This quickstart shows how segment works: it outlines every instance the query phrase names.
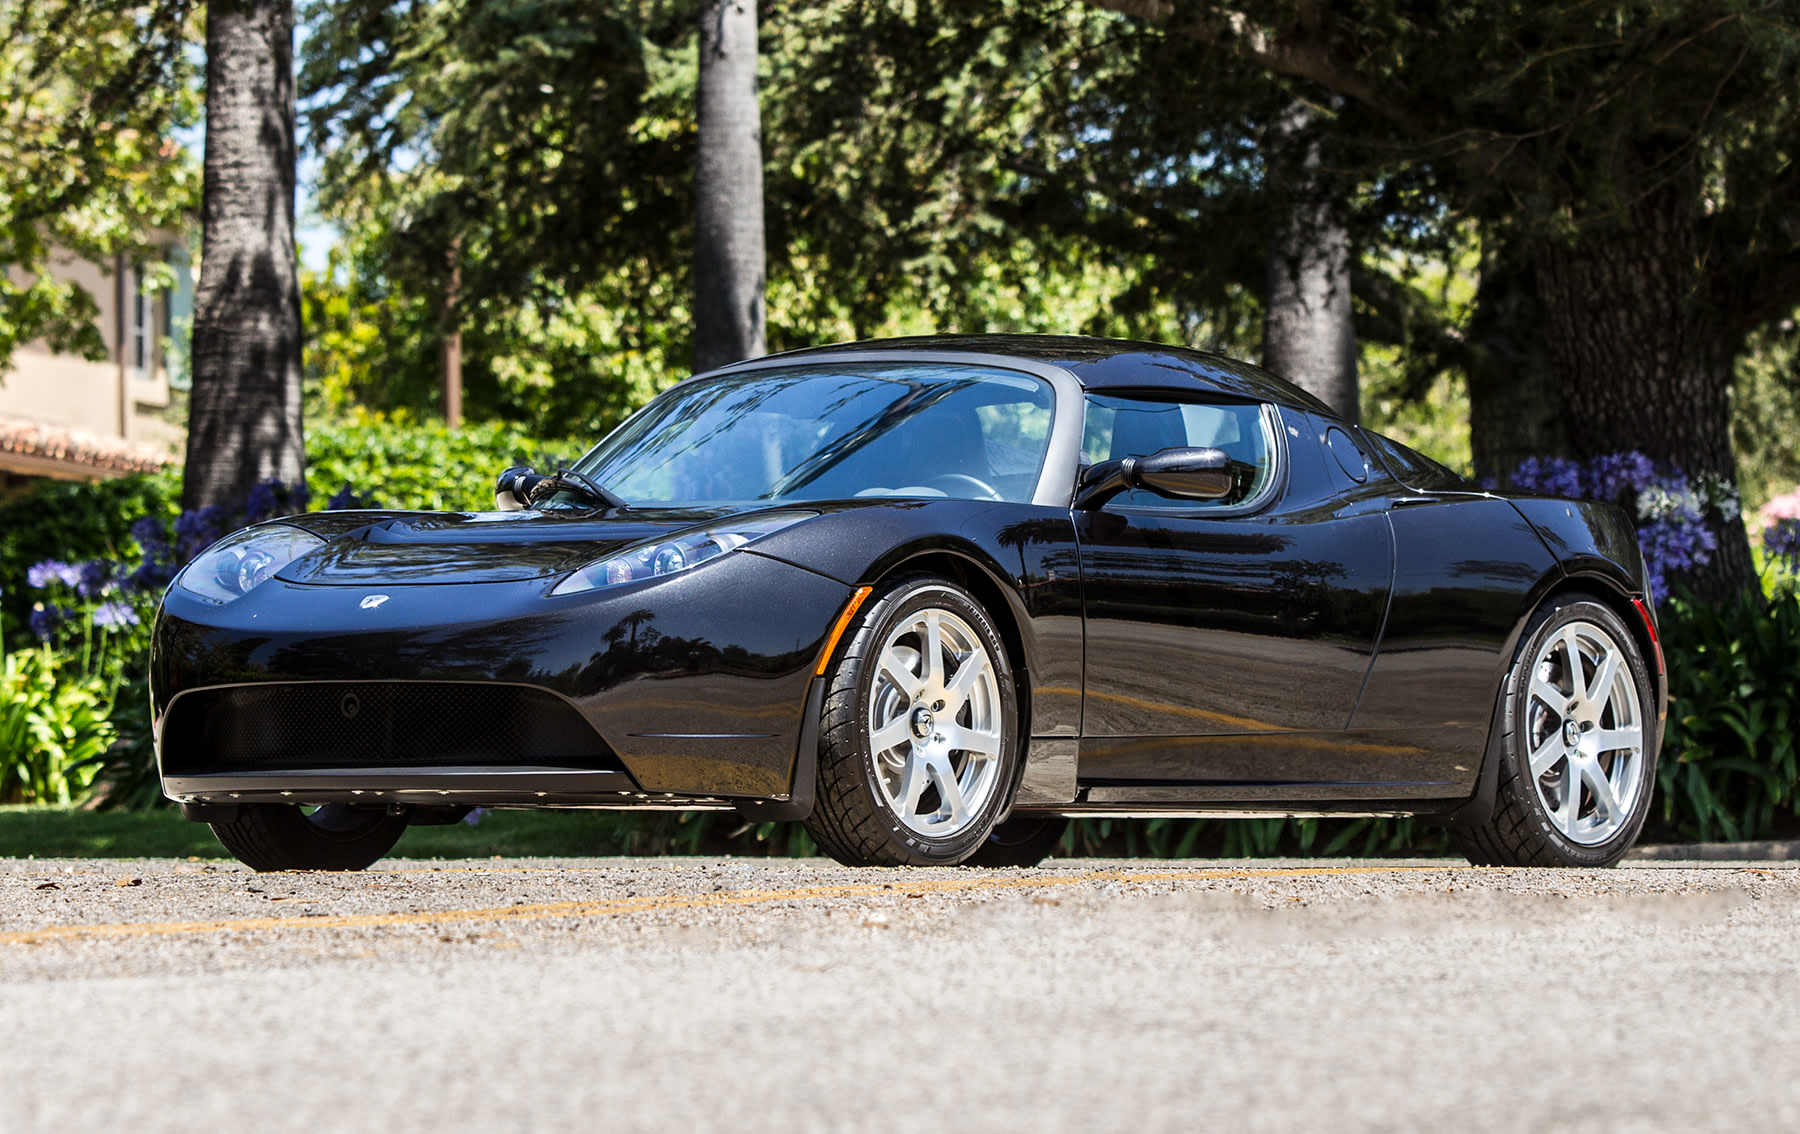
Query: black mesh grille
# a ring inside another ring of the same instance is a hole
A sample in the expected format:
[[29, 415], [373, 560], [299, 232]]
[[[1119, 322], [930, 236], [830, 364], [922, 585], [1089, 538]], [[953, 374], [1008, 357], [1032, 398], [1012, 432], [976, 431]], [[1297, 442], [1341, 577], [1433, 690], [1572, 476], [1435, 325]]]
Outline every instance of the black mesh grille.
[[392, 766], [540, 765], [622, 771], [611, 750], [571, 705], [542, 690], [518, 686], [428, 682], [352, 683], [317, 682], [268, 684], [192, 692], [176, 701], [163, 728], [163, 766], [169, 772]]

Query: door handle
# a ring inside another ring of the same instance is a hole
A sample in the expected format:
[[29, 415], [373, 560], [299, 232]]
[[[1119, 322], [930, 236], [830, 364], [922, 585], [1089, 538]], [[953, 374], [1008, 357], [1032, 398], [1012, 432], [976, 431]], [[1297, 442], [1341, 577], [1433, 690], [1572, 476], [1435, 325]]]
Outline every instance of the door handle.
[[1390, 502], [1390, 506], [1396, 507], [1410, 505], [1436, 503], [1441, 501], [1440, 497], [1422, 495], [1393, 498]]

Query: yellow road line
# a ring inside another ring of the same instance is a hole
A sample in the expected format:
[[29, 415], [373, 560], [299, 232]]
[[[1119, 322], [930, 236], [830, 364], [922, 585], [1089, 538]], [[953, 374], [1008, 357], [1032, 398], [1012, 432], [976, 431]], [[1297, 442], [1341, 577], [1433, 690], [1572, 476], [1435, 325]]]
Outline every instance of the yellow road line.
[[1349, 867], [1173, 872], [1090, 871], [1072, 875], [1001, 879], [965, 878], [813, 886], [779, 890], [754, 890], [519, 905], [488, 908], [359, 915], [259, 918], [153, 923], [118, 923], [48, 927], [0, 933], [0, 945], [36, 944], [53, 941], [238, 932], [396, 927], [467, 922], [506, 922], [587, 917], [851, 897], [1047, 888], [1093, 883], [1151, 883], [1264, 878], [1298, 878], [1361, 874], [1475, 870], [1474, 867], [1419, 866], [1415, 867]]

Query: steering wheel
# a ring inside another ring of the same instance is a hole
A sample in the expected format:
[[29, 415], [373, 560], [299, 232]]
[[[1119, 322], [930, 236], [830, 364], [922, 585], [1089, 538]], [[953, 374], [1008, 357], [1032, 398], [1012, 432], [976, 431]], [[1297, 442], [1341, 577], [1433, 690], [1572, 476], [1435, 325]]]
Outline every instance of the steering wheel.
[[950, 482], [958, 486], [971, 486], [983, 495], [975, 498], [998, 501], [1004, 498], [994, 487], [982, 480], [970, 475], [958, 473], [938, 475], [927, 481], [928, 485], [936, 486], [941, 482]]

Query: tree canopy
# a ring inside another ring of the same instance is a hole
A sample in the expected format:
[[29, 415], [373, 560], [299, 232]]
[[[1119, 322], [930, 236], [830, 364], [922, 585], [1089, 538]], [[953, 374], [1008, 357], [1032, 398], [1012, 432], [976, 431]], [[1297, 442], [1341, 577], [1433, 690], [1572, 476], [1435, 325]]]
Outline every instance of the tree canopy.
[[94, 296], [48, 272], [58, 252], [105, 263], [122, 253], [141, 267], [154, 251], [151, 237], [157, 228], [179, 229], [198, 199], [199, 169], [171, 132], [196, 121], [199, 107], [189, 46], [194, 36], [193, 0], [37, 0], [0, 5], [0, 262], [11, 269], [0, 277], [0, 372], [20, 344], [43, 337], [52, 348], [104, 358]]

